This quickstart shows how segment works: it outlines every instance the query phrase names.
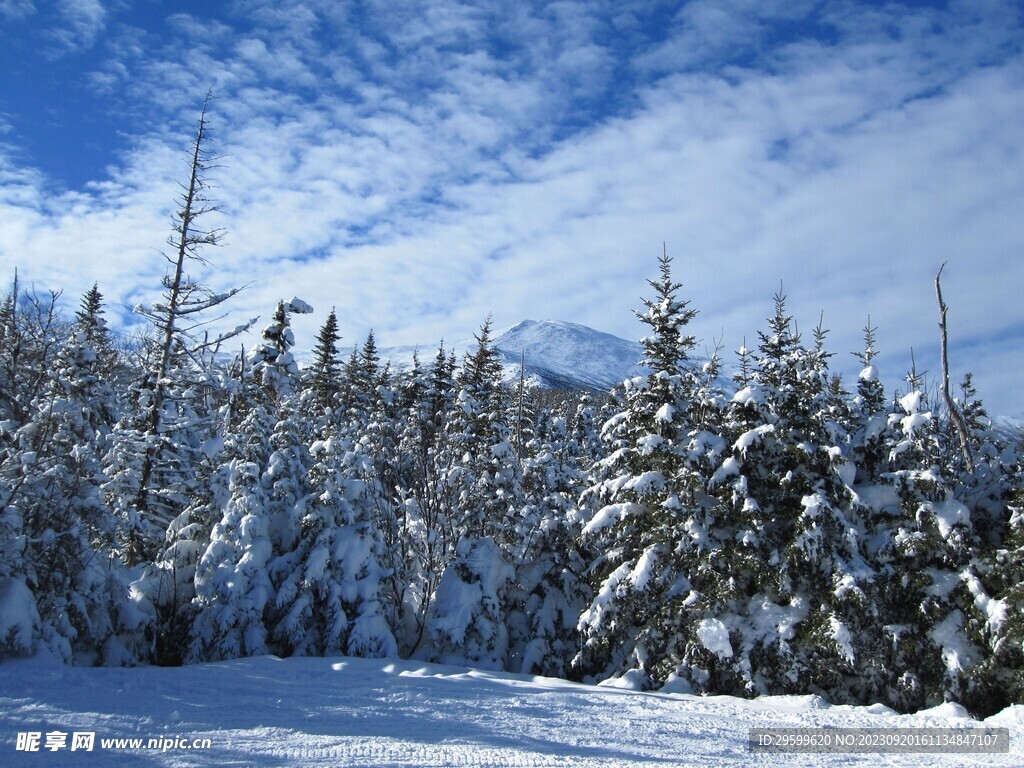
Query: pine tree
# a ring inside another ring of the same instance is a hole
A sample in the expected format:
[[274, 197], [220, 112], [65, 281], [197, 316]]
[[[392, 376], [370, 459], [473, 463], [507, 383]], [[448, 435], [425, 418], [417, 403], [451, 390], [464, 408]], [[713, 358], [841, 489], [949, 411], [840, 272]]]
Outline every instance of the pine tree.
[[275, 407], [297, 390], [299, 382], [299, 369], [292, 350], [295, 343], [290, 321], [290, 314], [310, 314], [314, 309], [300, 299], [294, 298], [290, 302], [278, 301], [272, 321], [263, 331], [261, 344], [254, 349], [248, 360], [256, 386], [264, 392], [269, 406]]
[[445, 510], [455, 556], [443, 567], [426, 628], [432, 646], [430, 658], [447, 663], [463, 662], [498, 669], [504, 666], [508, 640], [504, 617], [505, 590], [514, 573], [505, 554], [520, 504], [520, 471], [512, 443], [511, 431], [505, 419], [510, 398], [502, 384], [500, 356], [490, 340], [491, 321], [489, 317], [476, 337], [477, 349], [466, 357], [457, 379], [458, 394], [446, 422], [443, 448], [435, 456], [440, 463], [439, 478], [446, 492]]
[[316, 407], [321, 411], [335, 407], [337, 403], [336, 399], [340, 390], [340, 372], [337, 345], [339, 339], [337, 319], [333, 307], [317, 336], [317, 342], [313, 350], [314, 360], [307, 373], [307, 389]]
[[93, 342], [102, 340], [103, 325], [98, 303], [92, 313], [78, 322], [56, 355], [47, 386], [34, 403], [32, 418], [14, 435], [14, 448], [0, 464], [0, 474], [4, 479], [2, 495], [3, 525], [12, 536], [0, 552], [0, 578], [9, 579], [8, 588], [32, 594], [32, 612], [38, 616], [35, 642], [69, 662], [74, 658], [90, 663], [120, 664], [135, 661], [133, 633], [139, 628], [128, 594], [127, 573], [113, 553], [116, 536], [115, 523], [107, 514], [100, 496], [102, 446], [116, 416], [114, 397]]
[[455, 401], [454, 358], [446, 352], [442, 343], [421, 385], [413, 383], [409, 388], [410, 399], [399, 439], [400, 477], [396, 492], [402, 536], [405, 541], [405, 566], [408, 570], [408, 582], [393, 588], [394, 604], [401, 604], [406, 638], [403, 645], [410, 655], [417, 653], [426, 636], [426, 625], [441, 576], [454, 551], [456, 532], [453, 522], [454, 494], [447, 484], [448, 472], [454, 457], [447, 444], [447, 420]]
[[586, 564], [577, 544], [583, 520], [575, 503], [584, 489], [584, 474], [580, 464], [589, 465], [574, 437], [570, 433], [566, 416], [545, 408], [537, 418], [524, 463], [523, 480], [525, 503], [518, 527], [513, 557], [516, 575], [508, 600], [511, 606], [509, 621], [511, 669], [519, 672], [565, 677], [571, 673], [570, 663], [580, 643], [576, 624], [578, 617], [591, 596], [583, 574]]
[[270, 563], [270, 572], [277, 591], [275, 610], [280, 619], [272, 629], [273, 636], [286, 653], [294, 655], [320, 655], [342, 653], [365, 656], [389, 656], [397, 653], [397, 644], [381, 613], [378, 594], [384, 571], [380, 564], [382, 544], [380, 534], [371, 520], [362, 499], [365, 487], [352, 463], [359, 461], [350, 441], [339, 436], [334, 425], [324, 439], [316, 441], [310, 448], [311, 465], [305, 483], [309, 494], [298, 502], [296, 512], [301, 518], [292, 549]]
[[605, 423], [603, 434], [609, 455], [597, 466], [596, 482], [582, 497], [589, 518], [583, 528], [584, 542], [598, 557], [590, 569], [594, 599], [578, 620], [584, 643], [573, 663], [576, 673], [600, 678], [626, 674], [648, 688], [680, 675], [715, 676], [723, 653], [723, 643], [712, 643], [705, 630], [726, 634], [713, 599], [696, 579], [702, 562], [712, 559], [721, 546], [713, 527], [715, 502], [702, 491], [708, 480], [702, 473], [704, 445], [699, 448], [693, 442], [698, 433], [693, 420], [703, 406], [693, 398], [699, 386], [699, 374], [690, 358], [696, 340], [684, 330], [697, 312], [677, 296], [680, 285], [671, 277], [671, 259], [664, 253], [660, 260], [660, 279], [649, 281], [655, 297], [644, 300], [646, 311], [637, 315], [652, 331], [643, 341], [645, 363], [651, 373], [625, 382], [623, 409]]

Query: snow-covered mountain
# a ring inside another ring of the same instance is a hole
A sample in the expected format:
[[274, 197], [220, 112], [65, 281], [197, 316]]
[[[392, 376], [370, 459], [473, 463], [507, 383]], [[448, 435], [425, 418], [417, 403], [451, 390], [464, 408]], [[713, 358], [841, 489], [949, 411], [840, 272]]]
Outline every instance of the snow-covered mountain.
[[[625, 379], [643, 373], [637, 365], [642, 355], [642, 345], [579, 324], [549, 320], [539, 321], [525, 320], [511, 327], [494, 333], [493, 344], [502, 354], [506, 381], [512, 383], [518, 381], [520, 374], [520, 362], [524, 362], [526, 377], [529, 384], [540, 387], [605, 392]], [[380, 357], [401, 368], [411, 368], [414, 352], [418, 353], [422, 365], [430, 362], [436, 349], [428, 345], [414, 347], [386, 347], [380, 349]], [[455, 351], [459, 360], [476, 346], [476, 339], [470, 338], [453, 344], [446, 344], [446, 348]]]
[[540, 386], [568, 389], [581, 389], [605, 391], [642, 371], [637, 367], [642, 355], [642, 348], [639, 344], [577, 324], [550, 320], [540, 321], [525, 320], [496, 334], [494, 345], [503, 355], [507, 375], [516, 380], [519, 376], [520, 361], [523, 361], [527, 377]]
[[1024, 442], [1024, 416], [1011, 417], [1009, 416], [997, 416], [992, 419], [993, 426], [1000, 437], [1008, 443], [1014, 445]]

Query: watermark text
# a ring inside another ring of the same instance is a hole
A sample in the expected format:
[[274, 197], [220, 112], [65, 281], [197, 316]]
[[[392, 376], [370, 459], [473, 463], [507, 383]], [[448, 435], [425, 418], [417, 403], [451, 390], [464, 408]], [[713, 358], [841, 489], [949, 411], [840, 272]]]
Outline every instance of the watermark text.
[[997, 727], [898, 728], [836, 728], [814, 727], [781, 727], [777, 728], [751, 728], [748, 733], [748, 750], [752, 752], [805, 753], [825, 752], [838, 753], [872, 752], [877, 753], [1005, 753], [1009, 752], [1009, 729]]
[[15, 741], [15, 751], [34, 752], [45, 752], [72, 751], [92, 752], [97, 750], [124, 750], [128, 751], [153, 750], [164, 752], [182, 750], [202, 750], [212, 748], [212, 740], [207, 737], [176, 736], [142, 737], [98, 738], [95, 731], [71, 731], [51, 730], [18, 732]]

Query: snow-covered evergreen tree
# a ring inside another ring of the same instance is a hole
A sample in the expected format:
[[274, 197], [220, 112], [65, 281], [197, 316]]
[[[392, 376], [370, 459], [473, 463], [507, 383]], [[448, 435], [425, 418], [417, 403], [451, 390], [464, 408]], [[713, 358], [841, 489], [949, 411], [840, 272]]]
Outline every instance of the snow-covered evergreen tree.
[[35, 411], [35, 403], [49, 384], [49, 376], [55, 355], [67, 333], [67, 325], [60, 317], [59, 308], [60, 290], [41, 293], [20, 290], [16, 271], [12, 289], [0, 302], [0, 423], [5, 425], [4, 433], [9, 434], [29, 421]]
[[439, 663], [465, 665], [494, 670], [503, 670], [508, 650], [508, 636], [505, 611], [506, 591], [514, 576], [514, 571], [493, 537], [465, 537], [458, 540], [453, 557], [443, 571], [433, 601], [427, 630], [432, 643], [430, 658]]
[[503, 385], [500, 356], [491, 339], [491, 321], [489, 317], [476, 337], [478, 347], [465, 358], [457, 379], [458, 393], [446, 423], [448, 448], [454, 460], [448, 471], [447, 484], [457, 491], [453, 523], [463, 536], [479, 538], [492, 537], [501, 544], [509, 538], [516, 514], [520, 479], [519, 466], [507, 417], [511, 410], [511, 395]]
[[968, 627], [974, 641], [984, 649], [985, 655], [971, 671], [965, 704], [981, 717], [999, 711], [1008, 705], [1024, 703], [1024, 486], [1021, 482], [1021, 452], [1018, 446], [1013, 490], [1006, 494], [1006, 509], [1007, 523], [1003, 540], [991, 548], [978, 564], [979, 578], [966, 583], [977, 613], [968, 619]]
[[707, 440], [693, 422], [702, 403], [695, 399], [700, 377], [690, 357], [696, 341], [685, 329], [697, 312], [677, 296], [680, 285], [671, 278], [671, 258], [660, 257], [660, 279], [649, 281], [654, 293], [638, 316], [652, 331], [642, 342], [649, 374], [627, 381], [622, 395], [624, 408], [608, 420], [602, 430], [609, 454], [597, 467], [597, 482], [582, 497], [589, 514], [582, 535], [596, 558], [589, 571], [594, 598], [578, 620], [584, 643], [573, 663], [579, 673], [600, 678], [626, 674], [645, 687], [661, 684], [676, 676], [715, 688], [716, 666], [728, 665], [728, 632], [719, 618], [716, 600], [692, 580], [701, 572], [700, 566], [722, 547], [714, 523], [716, 502], [703, 491], [707, 482], [703, 468], [722, 447], [714, 440]]
[[[94, 284], [84, 295], [76, 312], [73, 328], [74, 332], [84, 334], [84, 343], [93, 350], [96, 356], [96, 366], [100, 374], [108, 379], [108, 384], [112, 381], [115, 371], [119, 364], [118, 355], [111, 338], [104, 315], [104, 298], [99, 289], [98, 284]], [[114, 422], [108, 418], [109, 424]]]
[[[381, 537], [380, 565], [383, 579], [379, 595], [380, 606], [402, 650], [409, 650], [409, 628], [406, 624], [406, 606], [416, 578], [413, 551], [412, 532], [401, 490], [412, 467], [401, 451], [403, 420], [408, 417], [421, 382], [418, 368], [396, 382], [387, 365], [373, 377], [368, 377], [372, 390], [372, 401], [368, 404], [363, 423], [350, 422], [350, 428], [357, 430], [353, 437], [355, 457], [351, 465], [364, 486], [359, 502]], [[405, 391], [407, 385], [414, 391]]]
[[[253, 608], [253, 601], [266, 604], [269, 592], [262, 580], [251, 589], [258, 599], [246, 591], [254, 559], [264, 564], [282, 548], [271, 541], [274, 517], [280, 510], [271, 500], [272, 490], [260, 485], [274, 451], [273, 438], [283, 411], [287, 413], [297, 395], [299, 374], [292, 351], [294, 340], [290, 327], [290, 313], [309, 313], [312, 309], [299, 299], [278, 303], [271, 323], [264, 329], [261, 343], [246, 356], [240, 354], [232, 368], [233, 376], [221, 385], [228, 398], [218, 412], [217, 428], [198, 447], [196, 469], [197, 482], [186, 506], [168, 527], [165, 546], [140, 583], [159, 616], [158, 657], [166, 662], [180, 658], [193, 661], [266, 651], [263, 610]], [[234, 591], [224, 588], [224, 575], [237, 572]]]
[[[963, 699], [969, 691], [969, 672], [981, 657], [984, 640], [978, 633], [980, 609], [991, 603], [977, 575], [974, 557], [981, 543], [970, 508], [959, 498], [940, 465], [941, 430], [919, 376], [913, 370], [908, 376], [909, 390], [879, 415], [854, 411], [859, 430], [855, 435], [853, 455], [860, 459], [854, 489], [867, 532], [867, 556], [874, 573], [873, 583], [864, 589], [875, 616], [876, 637], [886, 638], [871, 649], [876, 675], [868, 690], [891, 706], [908, 711], [950, 699]], [[856, 406], [881, 400], [870, 365], [861, 376]]]
[[[418, 651], [426, 635], [426, 625], [441, 576], [454, 550], [456, 534], [452, 519], [454, 500], [447, 482], [447, 471], [453, 457], [446, 443], [445, 419], [450, 412], [455, 400], [454, 359], [445, 349], [442, 342], [432, 364], [419, 385], [414, 379], [407, 388], [404, 420], [399, 437], [400, 476], [396, 493], [402, 537], [406, 540], [405, 568], [408, 573], [408, 581], [392, 588], [394, 605], [400, 603], [405, 637], [403, 644], [410, 654]], [[400, 592], [405, 592], [400, 601], [396, 598]]]
[[[932, 440], [924, 445], [905, 438], [896, 444], [897, 462], [911, 460], [893, 472], [904, 506], [916, 507], [918, 528], [914, 533], [926, 565], [926, 575], [919, 578], [918, 612], [926, 617], [928, 641], [941, 653], [943, 680], [922, 686], [927, 702], [954, 699], [985, 715], [1010, 704], [1022, 665], [1007, 641], [1020, 627], [1020, 605], [1015, 574], [1020, 574], [1019, 455], [988, 423], [982, 406], [967, 376], [962, 389], [963, 397], [956, 405], [965, 421], [970, 462], [966, 460], [963, 442], [947, 420], [935, 413], [924, 425]], [[915, 460], [921, 465], [933, 461], [925, 476], [909, 468]], [[906, 430], [910, 413], [898, 422]], [[907, 397], [899, 402], [906, 411]], [[918, 645], [934, 650], [924, 641]]]
[[297, 655], [321, 655], [337, 653], [365, 656], [388, 656], [397, 654], [397, 644], [380, 608], [378, 592], [385, 572], [381, 566], [381, 537], [362, 502], [365, 487], [351, 464], [359, 461], [351, 443], [333, 433], [313, 444], [310, 449], [312, 464], [305, 481], [310, 493], [300, 501], [297, 510], [301, 516], [293, 548], [270, 563], [270, 573], [276, 587], [275, 610], [281, 618], [271, 632], [286, 653]]
[[850, 456], [852, 464], [857, 468], [857, 482], [877, 476], [888, 463], [888, 452], [885, 438], [889, 411], [879, 373], [873, 361], [878, 353], [875, 336], [877, 328], [873, 327], [869, 318], [864, 330], [865, 345], [863, 351], [854, 353], [862, 367], [858, 377], [856, 394], [851, 402], [850, 427]]
[[192, 508], [194, 522], [216, 521], [200, 556], [194, 562], [195, 572], [192, 628], [188, 659], [192, 661], [265, 653], [267, 649], [268, 622], [273, 623], [273, 609], [267, 609], [273, 598], [273, 586], [267, 572], [270, 562], [295, 543], [289, 528], [293, 523], [294, 506], [299, 500], [304, 467], [295, 467], [294, 452], [304, 442], [288, 416], [298, 396], [299, 374], [292, 351], [295, 342], [290, 327], [290, 313], [311, 313], [310, 306], [298, 299], [278, 303], [272, 322], [263, 330], [263, 340], [239, 367], [240, 380], [234, 386], [233, 402], [225, 409], [225, 437], [213, 488], [222, 488]]
[[571, 436], [578, 450], [580, 470], [588, 474], [596, 462], [603, 457], [604, 446], [601, 437], [601, 423], [599, 419], [599, 408], [595, 407], [592, 397], [584, 392], [578, 400], [577, 406], [570, 423]]
[[[874, 499], [873, 535], [878, 543], [874, 558], [878, 564], [879, 610], [886, 619], [883, 623], [892, 640], [893, 654], [889, 667], [900, 672], [889, 705], [910, 710], [943, 701], [944, 673], [957, 674], [957, 660], [950, 656], [954, 669], [948, 668], [941, 655], [942, 644], [955, 645], [961, 629], [955, 617], [944, 628], [938, 644], [933, 632], [948, 614], [950, 593], [957, 580], [939, 576], [933, 565], [946, 572], [949, 563], [944, 563], [945, 538], [929, 511], [934, 503], [945, 504], [946, 492], [934, 460], [936, 445], [934, 414], [916, 376], [909, 376], [910, 391], [898, 400], [898, 408], [888, 417], [889, 445], [888, 470], [879, 476], [876, 493], [887, 497]], [[953, 533], [951, 525], [945, 532]]]
[[562, 677], [569, 676], [571, 661], [579, 646], [577, 620], [590, 596], [588, 585], [582, 576], [586, 564], [577, 544], [583, 522], [576, 502], [584, 488], [584, 475], [579, 466], [588, 462], [568, 428], [566, 415], [544, 409], [538, 416], [529, 442], [523, 472], [524, 507], [519, 522], [512, 554], [516, 574], [514, 586], [509, 592], [510, 667], [516, 671]]
[[299, 369], [292, 350], [295, 344], [295, 338], [290, 326], [290, 314], [309, 314], [313, 312], [313, 308], [305, 302], [294, 297], [290, 302], [278, 301], [271, 323], [263, 329], [261, 344], [254, 349], [249, 358], [249, 362], [252, 367], [254, 381], [266, 394], [271, 404], [276, 404], [296, 391], [299, 380]]
[[426, 631], [431, 641], [430, 657], [439, 661], [472, 663], [499, 670], [504, 665], [508, 641], [504, 612], [505, 589], [514, 572], [506, 557], [520, 505], [520, 470], [506, 417], [509, 411], [509, 394], [502, 384], [500, 359], [490, 340], [491, 322], [489, 317], [477, 337], [477, 349], [466, 357], [457, 379], [458, 393], [446, 422], [443, 448], [436, 453], [441, 481], [445, 490], [448, 524], [452, 526], [451, 540], [455, 545], [454, 558], [445, 565], [432, 605]]
[[196, 617], [191, 628], [191, 643], [186, 659], [191, 662], [236, 658], [241, 656], [267, 653], [267, 630], [264, 620], [264, 609], [273, 594], [266, 566], [272, 554], [268, 525], [266, 496], [261, 481], [259, 464], [238, 458], [232, 461], [229, 489], [231, 495], [225, 507], [221, 520], [213, 527], [209, 544], [198, 561], [195, 573]]
[[337, 399], [341, 386], [341, 373], [338, 358], [337, 344], [340, 338], [335, 310], [332, 308], [317, 336], [317, 342], [313, 350], [314, 361], [305, 372], [305, 386], [308, 397], [303, 399], [321, 411], [333, 408], [337, 405]]
[[[133, 633], [139, 629], [138, 616], [128, 596], [127, 572], [113, 553], [117, 523], [106, 512], [100, 493], [102, 447], [116, 417], [115, 396], [106, 379], [111, 358], [102, 359], [92, 344], [103, 342], [105, 330], [100, 302], [87, 303], [100, 295], [95, 291], [83, 301], [83, 312], [53, 361], [47, 386], [35, 401], [30, 421], [14, 433], [13, 447], [0, 463], [3, 545], [0, 549], [0, 579], [7, 579], [7, 592], [33, 598], [30, 613], [39, 620], [33, 627], [33, 642], [68, 661], [74, 658], [91, 663], [121, 664], [134, 662]], [[13, 649], [26, 650], [24, 630], [19, 632]]]
[[856, 667], [871, 657], [861, 659], [853, 626], [859, 627], [865, 604], [859, 580], [871, 577], [863, 558], [863, 532], [850, 489], [855, 469], [848, 459], [847, 409], [841, 384], [828, 372], [825, 332], [819, 325], [812, 348], [804, 347], [786, 311], [785, 295], [775, 295], [775, 311], [761, 335], [758, 355], [742, 350], [739, 386], [729, 409], [727, 436], [733, 447], [712, 480], [726, 492], [738, 546], [726, 556], [733, 561], [732, 596], [745, 602], [745, 620], [739, 642], [749, 692], [806, 691], [832, 696], [841, 691]]
[[354, 349], [342, 370], [340, 400], [342, 419], [353, 425], [362, 424], [369, 420], [371, 410], [377, 401], [377, 389], [381, 382], [382, 370], [374, 334], [371, 329], [362, 346]]

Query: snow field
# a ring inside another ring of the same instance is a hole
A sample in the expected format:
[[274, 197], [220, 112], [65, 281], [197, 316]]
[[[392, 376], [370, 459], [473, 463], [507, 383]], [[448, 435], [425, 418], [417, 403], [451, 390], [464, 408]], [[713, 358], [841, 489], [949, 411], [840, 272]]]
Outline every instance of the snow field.
[[[267, 656], [177, 668], [80, 668], [34, 659], [0, 663], [0, 766], [295, 766], [517, 766], [588, 767], [759, 765], [764, 766], [1024, 766], [1024, 707], [1012, 707], [982, 723], [973, 722], [954, 704], [914, 715], [898, 715], [883, 707], [830, 706], [818, 697], [766, 697], [756, 700], [638, 692], [609, 685], [587, 686], [557, 680], [406, 661], [344, 658], [279, 658]], [[749, 727], [952, 727], [983, 724], [1010, 728], [1010, 754], [841, 754], [753, 753], [746, 750]], [[95, 751], [25, 752], [14, 749], [18, 731], [96, 731]], [[103, 750], [101, 738], [210, 737], [210, 750]]]

